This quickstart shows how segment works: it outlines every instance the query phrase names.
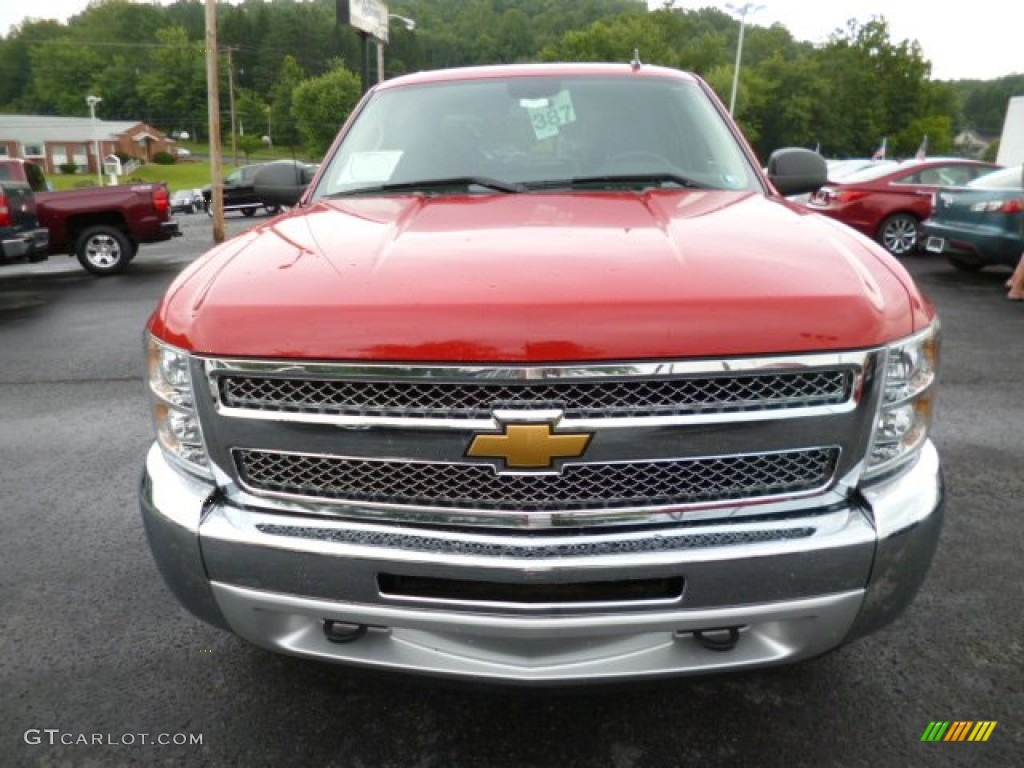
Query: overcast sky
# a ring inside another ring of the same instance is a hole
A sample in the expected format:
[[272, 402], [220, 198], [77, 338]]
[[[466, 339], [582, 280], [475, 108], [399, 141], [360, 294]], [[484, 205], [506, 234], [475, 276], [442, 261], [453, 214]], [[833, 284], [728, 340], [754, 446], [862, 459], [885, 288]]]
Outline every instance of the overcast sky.
[[[741, 0], [732, 0], [732, 6], [761, 8], [748, 14], [747, 23], [762, 26], [781, 23], [799, 40], [821, 43], [837, 28], [844, 28], [849, 18], [865, 23], [874, 16], [884, 16], [890, 24], [890, 39], [895, 43], [907, 40], [918, 40], [925, 56], [932, 64], [932, 77], [938, 79], [992, 79], [1015, 73], [1024, 73], [1024, 28], [1017, 0], [975, 0], [963, 4], [937, 0], [763, 0], [759, 3], [745, 3]], [[0, 34], [7, 34], [11, 26], [20, 23], [26, 16], [64, 20], [85, 9], [89, 0], [0, 0]], [[676, 0], [675, 7], [689, 9], [712, 7], [728, 10], [729, 3], [704, 0]], [[647, 0], [652, 8], [662, 7], [664, 0]]]

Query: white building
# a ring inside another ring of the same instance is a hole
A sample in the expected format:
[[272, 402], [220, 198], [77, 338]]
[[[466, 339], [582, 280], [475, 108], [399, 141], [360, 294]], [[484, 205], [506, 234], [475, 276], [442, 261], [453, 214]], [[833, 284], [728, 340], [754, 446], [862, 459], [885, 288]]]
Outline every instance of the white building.
[[57, 174], [63, 166], [74, 165], [79, 173], [95, 173], [102, 160], [97, 163], [96, 150], [98, 145], [100, 159], [115, 152], [145, 163], [158, 151], [174, 152], [175, 141], [159, 130], [142, 122], [93, 120], [88, 117], [72, 117], [37, 115], [0, 115], [0, 156], [21, 158], [39, 164], [47, 173]]
[[996, 162], [1005, 166], [1016, 165], [1024, 163], [1024, 96], [1015, 96], [1009, 101]]

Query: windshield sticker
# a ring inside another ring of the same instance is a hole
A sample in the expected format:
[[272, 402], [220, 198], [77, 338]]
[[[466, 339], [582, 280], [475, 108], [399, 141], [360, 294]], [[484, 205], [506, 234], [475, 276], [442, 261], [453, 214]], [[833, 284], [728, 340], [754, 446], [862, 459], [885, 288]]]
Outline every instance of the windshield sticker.
[[541, 140], [551, 138], [559, 134], [560, 127], [575, 122], [576, 118], [570, 94], [565, 89], [549, 99], [522, 99], [520, 105], [525, 108], [530, 118], [536, 139]]
[[347, 161], [342, 167], [335, 181], [337, 184], [362, 183], [384, 183], [388, 181], [403, 153], [400, 149], [386, 151], [371, 151], [355, 152], [350, 155]]

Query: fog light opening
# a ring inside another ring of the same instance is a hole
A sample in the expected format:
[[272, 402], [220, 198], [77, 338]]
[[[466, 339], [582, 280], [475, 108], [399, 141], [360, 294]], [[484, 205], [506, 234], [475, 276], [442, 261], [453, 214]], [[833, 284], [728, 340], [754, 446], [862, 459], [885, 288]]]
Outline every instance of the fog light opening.
[[725, 652], [733, 650], [739, 642], [740, 627], [732, 627], [716, 628], [701, 630], [696, 630], [691, 633], [697, 641], [706, 649], [718, 652]]
[[350, 623], [324, 619], [323, 622], [323, 629], [326, 639], [332, 643], [343, 644], [357, 641], [365, 635], [368, 629], [367, 625]]

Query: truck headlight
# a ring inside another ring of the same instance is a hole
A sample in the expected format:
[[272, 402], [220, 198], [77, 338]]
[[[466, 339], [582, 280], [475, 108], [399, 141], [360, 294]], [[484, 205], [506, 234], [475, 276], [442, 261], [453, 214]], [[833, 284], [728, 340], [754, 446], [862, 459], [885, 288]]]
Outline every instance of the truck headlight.
[[157, 439], [165, 454], [188, 471], [207, 477], [211, 476], [200, 424], [195, 410], [189, 359], [189, 355], [185, 352], [156, 340], [147, 333], [146, 346], [148, 391]]
[[866, 477], [873, 477], [893, 470], [913, 459], [927, 439], [935, 406], [940, 331], [938, 321], [926, 330], [892, 345], [887, 350], [882, 396], [867, 460]]

